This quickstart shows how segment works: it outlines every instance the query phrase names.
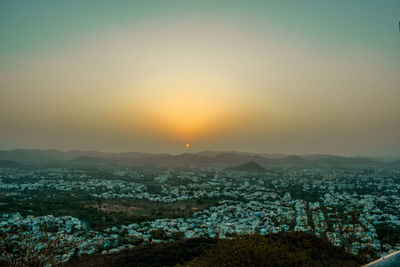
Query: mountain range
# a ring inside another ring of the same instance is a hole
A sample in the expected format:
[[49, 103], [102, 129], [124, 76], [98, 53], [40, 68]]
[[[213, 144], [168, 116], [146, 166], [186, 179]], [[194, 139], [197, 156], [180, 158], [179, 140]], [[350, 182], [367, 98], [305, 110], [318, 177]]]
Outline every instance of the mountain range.
[[235, 151], [203, 151], [195, 153], [185, 153], [176, 155], [164, 153], [165, 154], [157, 154], [137, 152], [117, 153], [110, 153], [94, 151], [69, 150], [71, 151], [51, 150], [16, 149], [14, 150], [0, 150], [0, 161], [6, 161], [1, 165], [17, 167], [21, 164], [28, 165], [56, 164], [71, 165], [103, 165], [107, 164], [126, 165], [141, 167], [149, 166], [162, 167], [213, 167], [226, 168], [238, 166], [249, 163], [249, 162], [258, 164], [262, 168], [270, 166], [290, 165], [319, 166], [338, 166], [349, 165], [400, 167], [400, 160], [385, 162], [366, 157], [348, 157], [329, 155], [294, 155], [239, 152]]

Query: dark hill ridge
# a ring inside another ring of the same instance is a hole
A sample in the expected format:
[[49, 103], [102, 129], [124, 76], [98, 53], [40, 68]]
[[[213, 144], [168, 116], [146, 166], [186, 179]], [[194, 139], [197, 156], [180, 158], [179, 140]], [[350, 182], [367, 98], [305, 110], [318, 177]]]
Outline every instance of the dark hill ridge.
[[291, 155], [285, 157], [274, 159], [274, 164], [287, 165], [298, 165], [311, 164], [312, 162], [311, 160], [303, 158], [303, 157], [295, 155]]
[[52, 162], [58, 162], [64, 164], [63, 166], [82, 164], [123, 164], [141, 167], [149, 166], [162, 167], [210, 167], [227, 168], [242, 165], [252, 161], [262, 166], [288, 165], [327, 166], [349, 165], [400, 167], [400, 160], [389, 163], [378, 162], [370, 158], [362, 157], [346, 157], [327, 155], [306, 155], [302, 156], [294, 155], [272, 154], [261, 154], [244, 152], [226, 151], [219, 152], [208, 151], [204, 151], [196, 153], [185, 153], [176, 155], [168, 154], [155, 154], [138, 152], [118, 153], [108, 153], [93, 151], [84, 151], [74, 150], [70, 151], [50, 150], [30, 150], [18, 149], [16, 150], [0, 151], [0, 160], [7, 160], [30, 165], [34, 165]]
[[78, 164], [101, 165], [106, 164], [112, 164], [113, 162], [112, 160], [105, 158], [94, 157], [88, 156], [81, 156], [71, 161]]
[[259, 164], [253, 161], [251, 161], [242, 165], [231, 167], [227, 169], [230, 170], [241, 171], [252, 172], [263, 172], [267, 171], [266, 169]]
[[76, 256], [63, 266], [91, 267], [120, 266], [174, 266], [187, 263], [191, 266], [226, 266], [345, 266], [361, 266], [365, 261], [358, 257], [347, 253], [341, 248], [335, 246], [328, 241], [311, 234], [300, 232], [270, 234], [264, 237], [257, 234], [253, 234], [244, 238], [238, 237], [231, 239], [206, 239], [202, 238], [186, 239], [173, 242], [166, 242], [141, 245], [112, 254], [100, 254]]
[[5, 160], [0, 160], [0, 168], [20, 168], [24, 167], [24, 165], [19, 163], [15, 161]]
[[307, 156], [303, 156], [303, 158], [310, 159], [314, 164], [323, 165], [382, 165], [382, 163], [374, 160], [367, 157], [346, 157], [330, 155], [309, 155]]
[[264, 165], [269, 164], [271, 160], [267, 158], [254, 154], [256, 155], [237, 154], [239, 153], [230, 152], [232, 153], [227, 153], [219, 154], [215, 156], [212, 158], [212, 162], [216, 165], [222, 167], [227, 167], [234, 166], [242, 164], [244, 164], [251, 161], [260, 164]]
[[[132, 157], [128, 155], [117, 154], [117, 156], [98, 157], [100, 162], [103, 159], [107, 159], [109, 163], [120, 164], [127, 164], [135, 166], [178, 167], [214, 167], [223, 168], [236, 167], [250, 162], [254, 162], [262, 166], [296, 165], [317, 166], [333, 166], [348, 165], [377, 166], [383, 166], [384, 163], [377, 162], [367, 158], [350, 158], [333, 156], [310, 158], [306, 158], [294, 155], [271, 159], [255, 154], [241, 154], [229, 152], [215, 155], [216, 156], [202, 156], [196, 153], [186, 153], [177, 155], [163, 154], [155, 154], [136, 156]], [[397, 167], [397, 163], [389, 166]]]
[[386, 166], [389, 167], [400, 168], [400, 159], [398, 160], [396, 160], [392, 162], [387, 163]]

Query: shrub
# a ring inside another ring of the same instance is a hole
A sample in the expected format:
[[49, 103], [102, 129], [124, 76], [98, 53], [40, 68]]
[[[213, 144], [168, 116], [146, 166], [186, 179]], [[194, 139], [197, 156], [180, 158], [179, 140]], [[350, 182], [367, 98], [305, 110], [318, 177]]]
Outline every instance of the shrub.
[[266, 238], [258, 234], [248, 234], [240, 236], [238, 234], [233, 240], [219, 240], [216, 250], [206, 251], [204, 256], [196, 258], [187, 264], [190, 266], [251, 266], [297, 266], [305, 264], [306, 260], [305, 255], [299, 254], [295, 254], [282, 247], [276, 246], [276, 244], [268, 242]]
[[179, 231], [176, 231], [172, 233], [172, 239], [176, 241], [185, 238], [185, 234], [184, 233]]
[[155, 239], [162, 240], [166, 238], [166, 234], [164, 230], [162, 229], [154, 229], [156, 230], [151, 230], [150, 232], [152, 240], [153, 239]]
[[17, 231], [16, 233], [0, 233], [0, 266], [49, 266], [58, 265], [67, 260], [65, 257], [68, 252], [75, 250], [77, 244], [71, 241], [64, 235], [59, 235], [56, 237], [50, 237], [45, 233], [39, 232], [35, 235], [31, 234], [25, 234], [21, 231]]

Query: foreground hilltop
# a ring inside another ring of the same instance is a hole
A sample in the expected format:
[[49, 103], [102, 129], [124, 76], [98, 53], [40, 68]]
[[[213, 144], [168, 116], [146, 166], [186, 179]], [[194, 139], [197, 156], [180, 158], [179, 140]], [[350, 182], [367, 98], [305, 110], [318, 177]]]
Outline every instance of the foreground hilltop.
[[311, 234], [300, 232], [270, 234], [265, 237], [257, 234], [238, 236], [232, 239], [187, 239], [171, 242], [147, 244], [124, 250], [118, 253], [87, 255], [74, 258], [64, 265], [67, 267], [78, 266], [99, 266], [180, 266], [184, 265], [193, 266], [362, 266], [366, 260], [361, 257], [352, 255], [346, 252], [342, 248], [336, 247], [328, 241]]

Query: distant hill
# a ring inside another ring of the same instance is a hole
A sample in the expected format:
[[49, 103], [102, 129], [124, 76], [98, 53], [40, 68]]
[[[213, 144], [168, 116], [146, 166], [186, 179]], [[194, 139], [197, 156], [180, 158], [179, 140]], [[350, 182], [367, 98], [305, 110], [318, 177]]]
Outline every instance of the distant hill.
[[68, 151], [54, 150], [47, 150], [25, 149], [16, 149], [14, 150], [0, 150], [0, 160], [9, 160], [27, 164], [39, 164], [51, 162], [65, 162], [72, 161], [81, 157], [99, 158], [108, 159], [115, 162], [127, 162], [148, 156], [153, 154], [137, 152], [123, 153], [107, 153], [95, 151], [88, 151], [72, 150]]
[[386, 164], [387, 167], [391, 167], [400, 168], [400, 159], [398, 160], [397, 160], [390, 162]]
[[109, 164], [113, 162], [109, 159], [96, 157], [84, 156], [80, 156], [73, 160], [72, 159], [72, 163], [81, 164], [87, 165], [85, 164], [94, 165], [98, 165]]
[[308, 156], [303, 156], [304, 158], [309, 159], [311, 160], [313, 164], [322, 165], [329, 165], [333, 166], [338, 165], [365, 165], [369, 166], [374, 165], [382, 165], [382, 163], [371, 159], [366, 157], [347, 157], [328, 155], [310, 155]]
[[202, 151], [195, 153], [200, 156], [212, 157], [216, 156], [220, 154], [230, 154], [245, 155], [249, 155], [253, 156], [258, 154], [256, 153], [248, 152], [230, 151]]
[[241, 154], [233, 152], [229, 152], [231, 153], [227, 153], [219, 154], [212, 158], [212, 163], [218, 166], [223, 167], [229, 167], [247, 163], [248, 162], [252, 161], [263, 165], [270, 163], [271, 160], [267, 158], [261, 156], [257, 154]]
[[274, 165], [275, 164], [282, 165], [298, 165], [311, 164], [312, 162], [311, 160], [303, 158], [303, 157], [295, 155], [290, 155], [292, 156], [286, 156], [281, 158], [277, 158], [273, 160]]
[[19, 168], [24, 167], [24, 165], [14, 161], [6, 160], [1, 160], [0, 163], [0, 168]]
[[57, 150], [37, 150], [19, 149], [15, 149], [17, 150], [0, 151], [0, 160], [8, 160], [15, 161], [21, 163], [25, 163], [29, 164], [32, 163], [36, 163], [52, 161], [65, 160], [74, 158], [69, 156], [65, 152]]
[[253, 161], [251, 161], [249, 162], [238, 166], [230, 167], [229, 166], [228, 170], [242, 171], [253, 172], [264, 172], [267, 170], [259, 164]]
[[399, 162], [385, 163], [364, 157], [346, 157], [327, 155], [306, 155], [262, 154], [247, 152], [225, 151], [203, 151], [196, 153], [185, 153], [176, 155], [170, 154], [155, 154], [138, 152], [118, 153], [107, 153], [95, 151], [87, 151], [73, 150], [69, 151], [16, 149], [17, 150], [0, 151], [0, 160], [6, 160], [28, 165], [38, 165], [45, 166], [50, 163], [54, 166], [64, 166], [80, 164], [90, 164], [92, 165], [105, 164], [128, 165], [140, 167], [152, 166], [157, 167], [175, 168], [210, 167], [226, 168], [239, 166], [250, 162], [254, 162], [262, 166], [296, 165], [315, 166], [339, 166], [344, 165], [383, 166], [400, 167]]
[[267, 158], [272, 159], [278, 159], [283, 158], [289, 156], [288, 154], [276, 153], [259, 153], [259, 155], [260, 155]]

